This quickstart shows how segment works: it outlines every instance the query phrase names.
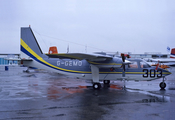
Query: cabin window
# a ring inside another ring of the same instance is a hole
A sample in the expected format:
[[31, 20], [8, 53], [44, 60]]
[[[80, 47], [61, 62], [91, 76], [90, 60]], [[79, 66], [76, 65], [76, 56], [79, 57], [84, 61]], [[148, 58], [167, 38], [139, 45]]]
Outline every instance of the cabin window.
[[128, 68], [138, 68], [138, 65], [136, 61], [132, 62], [132, 63], [128, 65]]
[[140, 61], [140, 67], [143, 68], [147, 68], [152, 67], [147, 63], [142, 61], [141, 63]]

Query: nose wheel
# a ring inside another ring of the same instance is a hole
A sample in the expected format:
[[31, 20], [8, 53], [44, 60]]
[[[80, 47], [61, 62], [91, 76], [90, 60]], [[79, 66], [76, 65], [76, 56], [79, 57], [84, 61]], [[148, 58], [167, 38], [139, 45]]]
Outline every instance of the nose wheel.
[[165, 77], [163, 77], [163, 83], [162, 81], [159, 85], [161, 89], [165, 89], [166, 85], [165, 81]]
[[161, 82], [159, 85], [161, 89], [165, 89], [166, 85], [166, 83], [165, 82]]

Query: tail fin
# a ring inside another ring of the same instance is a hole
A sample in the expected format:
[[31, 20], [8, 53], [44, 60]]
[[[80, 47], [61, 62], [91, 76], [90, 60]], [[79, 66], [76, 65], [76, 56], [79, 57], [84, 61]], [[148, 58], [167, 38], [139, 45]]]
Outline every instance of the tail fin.
[[172, 50], [171, 48], [171, 53], [170, 58], [174, 58], [175, 60], [175, 48], [173, 48]]
[[20, 44], [21, 48], [21, 53], [20, 57], [23, 59], [27, 59], [39, 56], [41, 57], [43, 53], [33, 33], [31, 28], [29, 27], [22, 27], [21, 30], [21, 46]]

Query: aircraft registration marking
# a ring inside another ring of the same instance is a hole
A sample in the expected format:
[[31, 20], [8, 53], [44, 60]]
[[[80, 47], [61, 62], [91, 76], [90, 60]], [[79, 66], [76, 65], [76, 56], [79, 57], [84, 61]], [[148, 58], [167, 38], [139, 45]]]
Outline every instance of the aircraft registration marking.
[[63, 65], [66, 66], [82, 66], [83, 65], [82, 61], [77, 61], [79, 60], [75, 61], [57, 61], [57, 66]]

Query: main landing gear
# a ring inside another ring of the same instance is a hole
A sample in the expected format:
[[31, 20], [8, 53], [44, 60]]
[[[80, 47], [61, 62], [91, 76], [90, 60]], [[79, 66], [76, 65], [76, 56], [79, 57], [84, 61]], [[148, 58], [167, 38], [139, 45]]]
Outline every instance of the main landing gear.
[[104, 80], [103, 83], [106, 84], [110, 84], [110, 80]]
[[162, 90], [164, 90], [165, 86], [166, 88], [166, 83], [164, 81], [165, 81], [165, 77], [163, 77], [163, 82], [162, 81], [159, 85]]
[[[93, 89], [97, 90], [101, 88], [101, 84], [99, 83], [93, 83]], [[103, 81], [104, 85], [109, 85], [110, 84], [110, 80], [105, 80]]]
[[101, 84], [99, 83], [93, 83], [93, 89], [97, 90], [101, 88]]

